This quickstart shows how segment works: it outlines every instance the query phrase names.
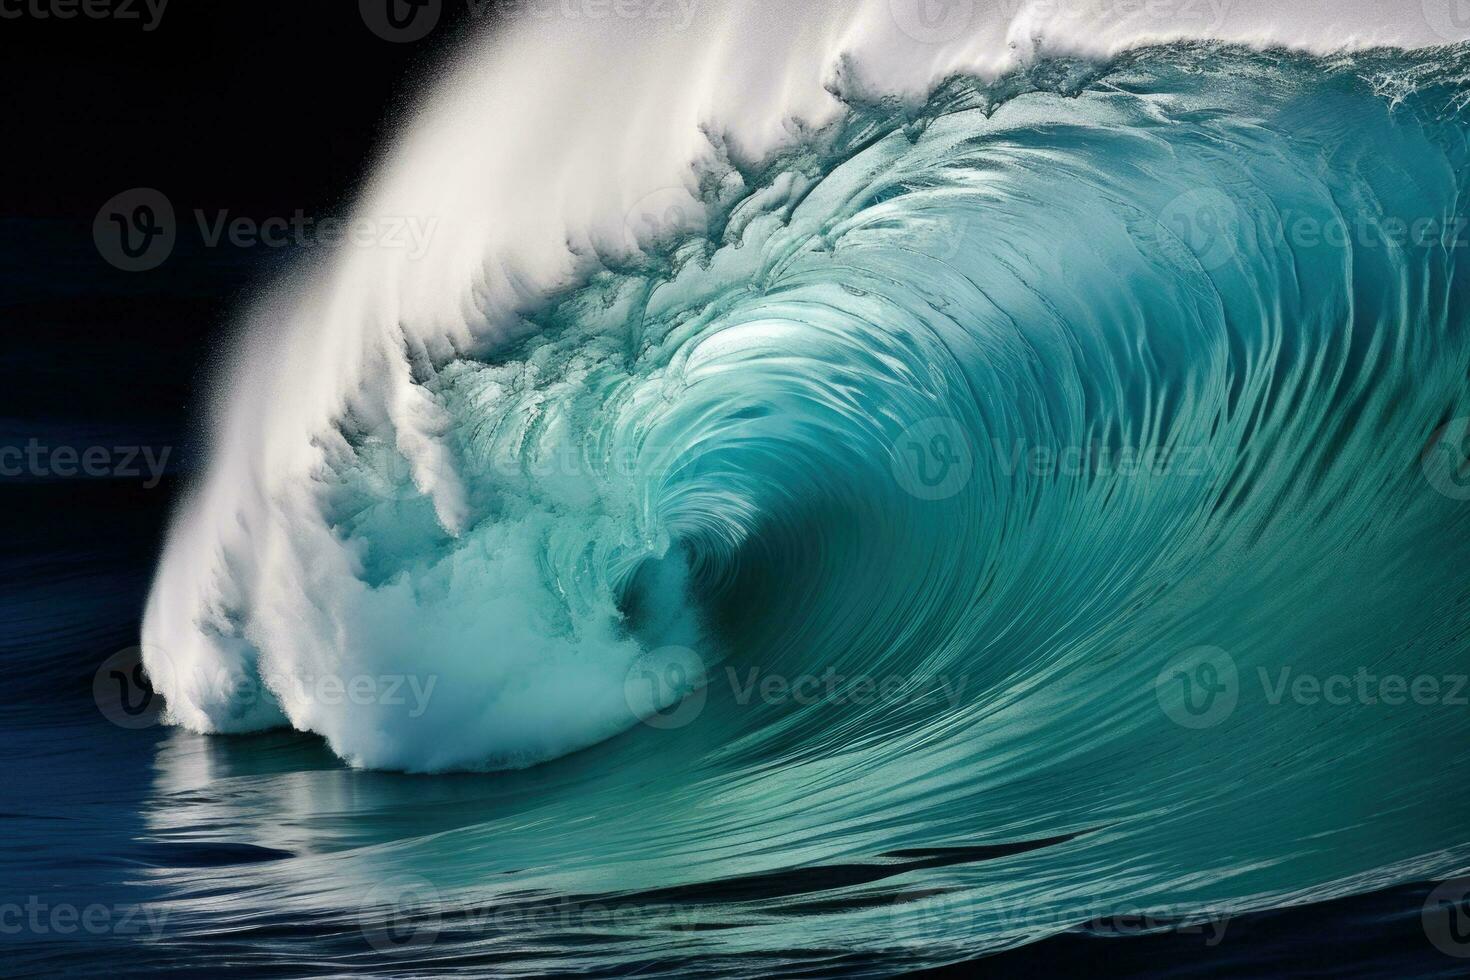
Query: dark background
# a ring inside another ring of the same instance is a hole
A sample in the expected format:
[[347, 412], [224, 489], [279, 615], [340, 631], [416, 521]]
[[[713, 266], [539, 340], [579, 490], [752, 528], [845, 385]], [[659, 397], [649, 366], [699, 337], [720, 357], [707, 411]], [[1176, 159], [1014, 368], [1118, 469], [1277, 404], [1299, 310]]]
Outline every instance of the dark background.
[[464, 0], [448, 3], [434, 32], [414, 43], [391, 43], [372, 33], [353, 2], [294, 2], [282, 0], [171, 0], [151, 32], [137, 19], [0, 19], [0, 80], [9, 96], [4, 110], [9, 151], [3, 157], [6, 214], [37, 217], [90, 216], [113, 192], [137, 185], [158, 187], [181, 204], [272, 212], [338, 207], [346, 200], [396, 111], [422, 86], [432, 65], [479, 21]]
[[[314, 219], [346, 215], [393, 126], [467, 34], [497, 29], [493, 5], [443, 0], [433, 31], [412, 42], [387, 41], [368, 27], [358, 3], [335, 0], [169, 0], [152, 30], [143, 0], [88, 0], [134, 17], [36, 16], [76, 0], [0, 1], [0, 189], [0, 447], [135, 447], [169, 453], [166, 477], [150, 487], [146, 473], [64, 477], [31, 471], [0, 476], [1, 656], [28, 668], [18, 676], [20, 712], [50, 712], [74, 694], [86, 705], [97, 662], [120, 647], [137, 643], [138, 620], [172, 504], [203, 458], [209, 392], [229, 381], [222, 356], [243, 306], [313, 248], [204, 244], [196, 227], [195, 209], [260, 221], [303, 213]], [[164, 262], [148, 271], [126, 272], [107, 262], [94, 240], [93, 221], [110, 198], [135, 188], [155, 188], [173, 204], [178, 240]], [[56, 690], [54, 670], [75, 676], [74, 690]]]
[[[29, 473], [0, 479], [0, 527], [10, 540], [9, 555], [22, 574], [43, 550], [76, 550], [110, 537], [121, 561], [151, 565], [173, 496], [202, 458], [199, 432], [212, 389], [227, 368], [220, 357], [240, 309], [308, 249], [203, 243], [194, 210], [265, 220], [303, 213], [313, 219], [345, 215], [396, 121], [468, 33], [496, 30], [495, 7], [443, 0], [433, 30], [417, 41], [387, 41], [368, 27], [359, 4], [340, 0], [170, 0], [152, 28], [144, 0], [100, 0], [113, 16], [37, 17], [53, 0], [7, 0], [0, 4], [0, 88], [5, 94], [0, 160], [0, 360], [7, 383], [0, 387], [0, 445], [146, 445], [170, 449], [168, 477], [154, 488], [124, 476], [61, 479]], [[162, 191], [174, 208], [178, 240], [165, 262], [149, 271], [125, 272], [106, 262], [93, 240], [93, 220], [112, 196], [139, 187]], [[134, 591], [140, 605], [146, 572]]]
[[[0, 154], [0, 257], [8, 271], [0, 295], [4, 331], [30, 345], [27, 378], [0, 397], [0, 417], [49, 419], [135, 416], [177, 426], [182, 404], [200, 388], [196, 374], [241, 298], [290, 259], [288, 248], [203, 247], [192, 216], [195, 209], [263, 219], [302, 212], [314, 218], [345, 214], [394, 120], [426, 84], [435, 66], [467, 31], [493, 29], [491, 7], [476, 18], [467, 2], [447, 2], [435, 30], [417, 42], [395, 44], [372, 33], [355, 3], [275, 0], [172, 0], [150, 31], [141, 0], [131, 0], [139, 19], [0, 17], [0, 71], [6, 152]], [[178, 245], [163, 266], [146, 272], [123, 273], [102, 260], [92, 241], [92, 220], [109, 197], [136, 187], [155, 188], [171, 199], [180, 229]], [[97, 377], [81, 351], [98, 342], [120, 348], [122, 362]], [[36, 0], [6, 0], [0, 11], [27, 11]], [[62, 363], [50, 363], [35, 347], [53, 342]]]

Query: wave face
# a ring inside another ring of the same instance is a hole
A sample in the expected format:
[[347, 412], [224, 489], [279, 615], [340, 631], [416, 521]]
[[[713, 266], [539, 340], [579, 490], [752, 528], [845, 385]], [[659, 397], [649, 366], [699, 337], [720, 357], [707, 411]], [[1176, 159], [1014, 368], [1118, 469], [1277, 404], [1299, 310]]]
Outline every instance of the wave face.
[[[444, 217], [427, 256], [348, 254], [260, 312], [220, 415], [214, 466], [177, 520], [147, 610], [144, 654], [176, 722], [197, 731], [311, 730], [356, 767], [428, 772], [546, 767], [478, 824], [362, 858], [352, 889], [407, 868], [447, 896], [494, 895], [493, 873], [515, 870], [517, 890], [656, 897], [603, 938], [556, 945], [564, 956], [614, 963], [674, 944], [668, 903], [692, 882], [756, 882], [701, 903], [700, 948], [763, 970], [804, 950], [862, 949], [913, 966], [1016, 944], [1125, 905], [1191, 916], [1326, 897], [1433, 874], [1464, 858], [1466, 810], [1441, 775], [1468, 760], [1470, 716], [1449, 694], [1468, 661], [1466, 417], [1470, 415], [1466, 180], [1470, 55], [1463, 47], [1323, 55], [1182, 42], [1083, 58], [1048, 52], [946, 79], [921, 98], [884, 96], [853, 62], [830, 85], [837, 108], [764, 138], [755, 124], [705, 127], [685, 175], [650, 194], [566, 179], [572, 163], [465, 153], [492, 138], [455, 122], [511, 110], [452, 93], [402, 140], [366, 211]], [[558, 210], [528, 192], [496, 223], [484, 185], [541, 168]], [[1436, 702], [1388, 697], [1364, 675], [1435, 678]], [[396, 684], [402, 697], [326, 697], [322, 677]], [[848, 879], [769, 875], [816, 864], [869, 869]], [[637, 155], [596, 161], [620, 179]], [[616, 204], [610, 220], [589, 208], [600, 193]]]

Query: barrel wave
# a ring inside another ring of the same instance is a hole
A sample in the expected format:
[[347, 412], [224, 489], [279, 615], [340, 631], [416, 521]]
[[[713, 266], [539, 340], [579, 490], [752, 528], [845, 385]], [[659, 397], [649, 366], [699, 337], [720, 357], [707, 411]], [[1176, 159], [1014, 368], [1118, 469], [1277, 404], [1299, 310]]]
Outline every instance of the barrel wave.
[[[444, 900], [588, 895], [632, 910], [574, 941], [552, 920], [499, 968], [609, 968], [675, 949], [722, 974], [796, 969], [923, 966], [1006, 947], [1131, 907], [1187, 919], [1324, 898], [1448, 871], [1465, 862], [1465, 806], [1444, 778], [1468, 761], [1470, 716], [1451, 691], [1467, 666], [1470, 402], [1469, 53], [1462, 47], [1319, 54], [1184, 41], [1097, 57], [1042, 56], [996, 74], [956, 72], [915, 101], [854, 83], [832, 117], [754, 151], [708, 130], [709, 148], [679, 182], [627, 204], [608, 228], [558, 238], [566, 252], [539, 281], [511, 261], [435, 266], [479, 239], [450, 217], [426, 260], [350, 255], [264, 307], [219, 415], [214, 462], [176, 522], [147, 612], [144, 655], [177, 723], [198, 731], [312, 730], [354, 767], [415, 772], [498, 771], [505, 791], [473, 821], [359, 853], [335, 867], [350, 892], [403, 872]], [[324, 697], [324, 677], [403, 680], [403, 698]], [[256, 886], [307, 904], [313, 890], [263, 865]], [[1436, 695], [1387, 692], [1387, 676], [1432, 678]]]

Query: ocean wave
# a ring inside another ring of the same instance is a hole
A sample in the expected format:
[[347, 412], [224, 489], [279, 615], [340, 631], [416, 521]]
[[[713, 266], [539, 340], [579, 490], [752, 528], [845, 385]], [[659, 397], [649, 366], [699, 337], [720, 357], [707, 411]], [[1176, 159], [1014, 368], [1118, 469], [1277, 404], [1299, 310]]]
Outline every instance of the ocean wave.
[[[175, 722], [198, 731], [313, 730], [353, 766], [421, 772], [518, 769], [559, 759], [514, 819], [460, 830], [454, 855], [426, 837], [392, 857], [445, 892], [467, 888], [462, 851], [491, 846], [520, 889], [659, 897], [693, 880], [759, 882], [719, 899], [705, 943], [723, 953], [882, 945], [911, 965], [1014, 944], [1127, 902], [1191, 915], [1341, 894], [1442, 870], [1462, 843], [1463, 814], [1445, 798], [1446, 757], [1464, 755], [1467, 716], [1450, 695], [1465, 666], [1466, 432], [1470, 427], [1465, 47], [1309, 54], [1191, 40], [1087, 56], [1034, 53], [931, 81], [922, 99], [858, 59], [838, 59], [823, 112], [791, 115], [778, 140], [749, 117], [645, 146], [623, 140], [592, 162], [504, 152], [606, 137], [590, 102], [546, 143], [513, 136], [585, 79], [550, 79], [542, 101], [486, 104], [482, 86], [455, 87], [397, 148], [371, 208], [444, 219], [427, 255], [353, 253], [260, 312], [224, 401], [211, 469], [176, 521], [146, 613], [143, 654]], [[796, 888], [761, 874], [854, 861], [885, 870]], [[624, 179], [643, 154], [695, 162], [662, 190]], [[1434, 701], [1386, 696], [1387, 677], [1434, 679]], [[1055, 909], [1047, 922], [1006, 920], [1015, 907]], [[653, 913], [626, 926], [645, 939], [668, 924]]]

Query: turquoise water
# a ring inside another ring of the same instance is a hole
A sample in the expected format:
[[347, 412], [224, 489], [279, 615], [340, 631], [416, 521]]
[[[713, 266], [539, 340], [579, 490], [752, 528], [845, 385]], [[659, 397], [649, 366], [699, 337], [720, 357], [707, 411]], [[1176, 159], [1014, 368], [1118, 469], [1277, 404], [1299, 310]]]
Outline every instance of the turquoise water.
[[[1311, 57], [1192, 44], [1136, 51], [1106, 64], [1049, 60], [991, 84], [957, 77], [921, 105], [863, 104], [774, 159], [704, 175], [709, 214], [642, 262], [612, 262], [528, 315], [520, 339], [474, 354], [410, 351], [415, 383], [464, 488], [452, 514], [365, 415], [345, 411], [306, 499], [334, 551], [259, 594], [223, 592], [207, 631], [231, 656], [226, 673], [150, 654], [179, 720], [218, 731], [308, 727], [354, 767], [422, 773], [501, 770], [491, 790], [475, 776], [379, 777], [403, 798], [356, 797], [348, 770], [311, 781], [311, 811], [292, 803], [300, 773], [241, 784], [248, 803], [199, 797], [199, 739], [182, 734], [158, 764], [173, 805], [150, 814], [157, 826], [233, 825], [240, 811], [271, 814], [247, 839], [293, 856], [242, 867], [227, 890], [240, 916], [347, 909], [411, 964], [491, 949], [508, 973], [625, 966], [673, 956], [762, 976], [798, 957], [845, 949], [881, 969], [937, 964], [1023, 943], [1085, 921], [1149, 910], [1170, 921], [1197, 921], [1452, 874], [1466, 864], [1466, 807], [1447, 776], [1467, 761], [1468, 431], [1467, 76], [1464, 48]], [[403, 699], [329, 703], [286, 650], [339, 651], [334, 670], [402, 684]], [[621, 909], [487, 933], [475, 910], [528, 908], [567, 895]], [[220, 895], [177, 874], [168, 883], [177, 921], [203, 929], [219, 915]]]

